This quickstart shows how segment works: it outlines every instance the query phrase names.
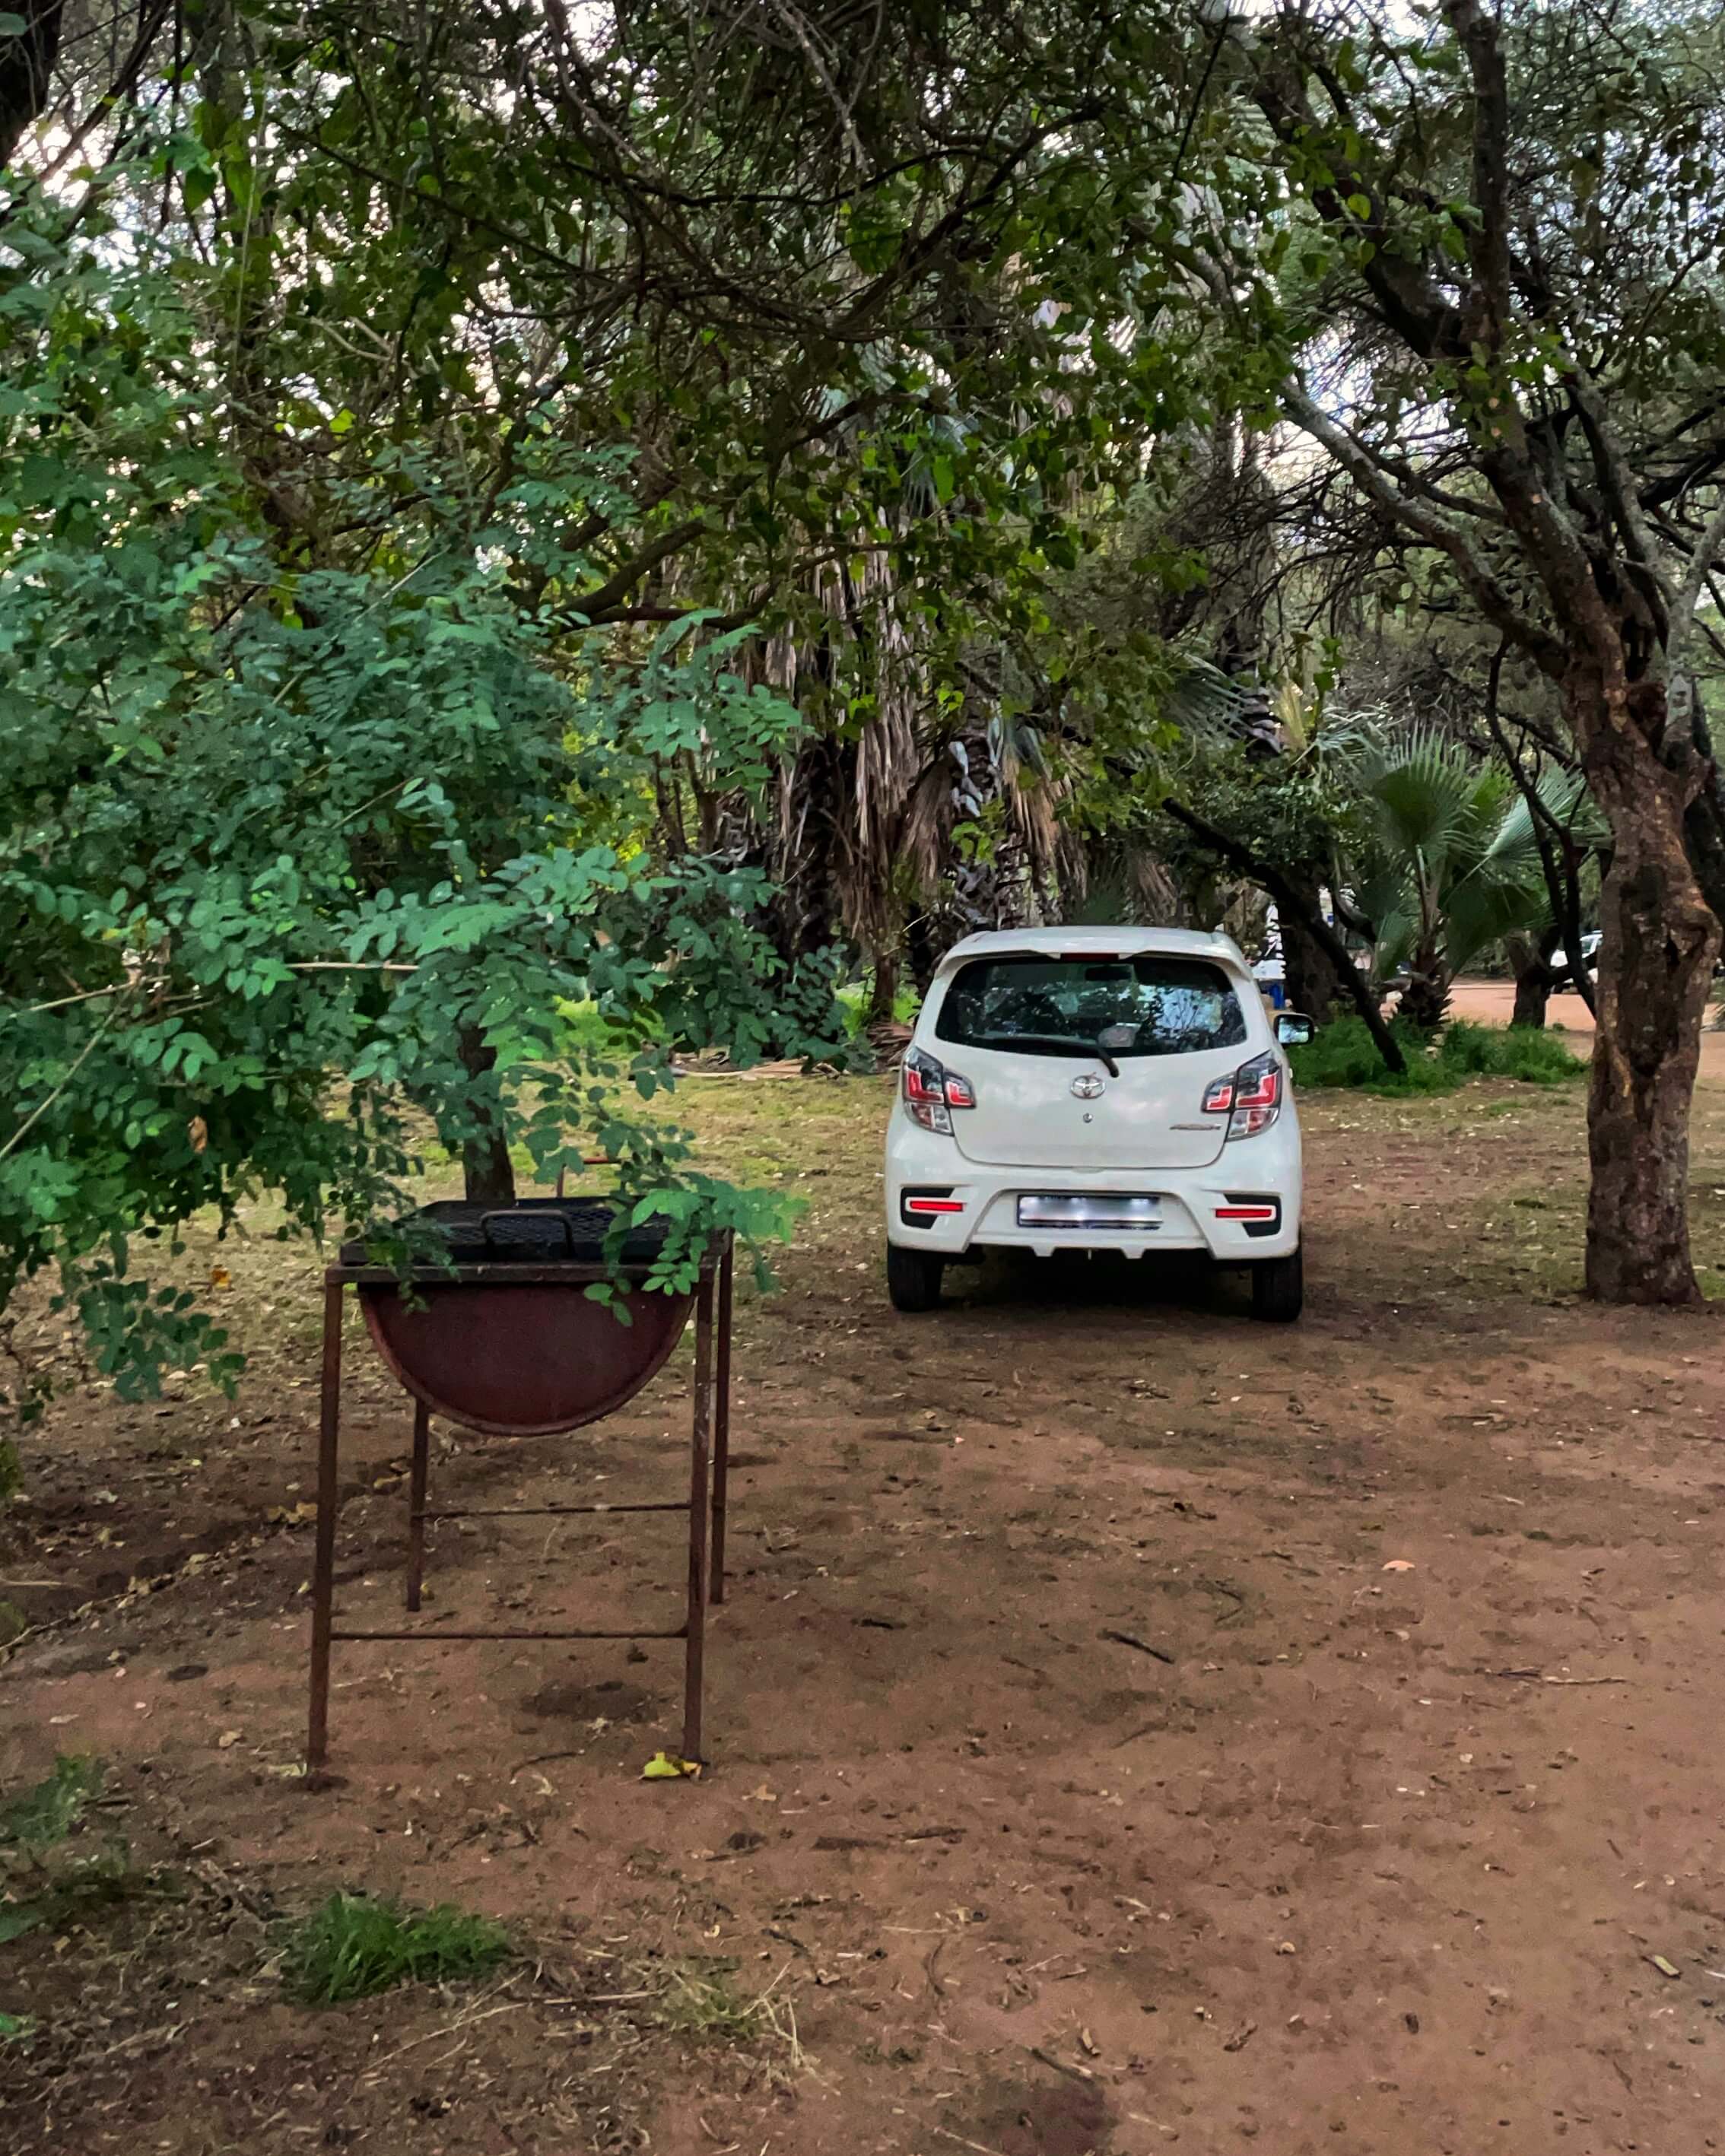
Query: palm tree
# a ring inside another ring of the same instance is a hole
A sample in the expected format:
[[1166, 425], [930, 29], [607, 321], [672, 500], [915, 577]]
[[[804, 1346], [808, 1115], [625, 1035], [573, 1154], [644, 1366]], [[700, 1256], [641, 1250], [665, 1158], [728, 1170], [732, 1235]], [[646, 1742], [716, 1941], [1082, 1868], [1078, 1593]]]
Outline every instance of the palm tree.
[[[1399, 1004], [1399, 1014], [1427, 1031], [1442, 1024], [1455, 975], [1488, 946], [1518, 932], [1543, 930], [1551, 917], [1532, 808], [1507, 770], [1431, 730], [1422, 730], [1370, 751], [1357, 766], [1366, 832], [1354, 862], [1353, 902], [1375, 925], [1373, 974], [1385, 984], [1404, 963], [1409, 970]], [[1589, 836], [1597, 820], [1579, 774], [1553, 769], [1543, 775], [1535, 790], [1547, 813], [1579, 836]]]

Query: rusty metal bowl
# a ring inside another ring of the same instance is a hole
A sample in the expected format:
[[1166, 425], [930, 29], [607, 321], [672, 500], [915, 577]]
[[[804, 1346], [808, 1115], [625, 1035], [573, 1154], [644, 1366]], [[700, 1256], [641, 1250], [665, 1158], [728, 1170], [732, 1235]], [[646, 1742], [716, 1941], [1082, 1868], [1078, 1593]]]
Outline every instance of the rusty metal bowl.
[[[632, 1230], [623, 1250], [618, 1298], [629, 1322], [585, 1293], [603, 1265], [603, 1244], [613, 1209], [604, 1199], [530, 1200], [506, 1209], [447, 1204], [426, 1208], [407, 1225], [423, 1236], [428, 1229], [444, 1244], [458, 1278], [417, 1265], [407, 1290], [395, 1277], [360, 1281], [357, 1291], [368, 1329], [381, 1356], [404, 1389], [434, 1413], [486, 1435], [537, 1435], [572, 1430], [615, 1411], [642, 1389], [665, 1364], [685, 1329], [694, 1297], [636, 1286], [665, 1239], [663, 1227]], [[342, 1263], [364, 1265], [370, 1255], [363, 1242], [343, 1247]]]

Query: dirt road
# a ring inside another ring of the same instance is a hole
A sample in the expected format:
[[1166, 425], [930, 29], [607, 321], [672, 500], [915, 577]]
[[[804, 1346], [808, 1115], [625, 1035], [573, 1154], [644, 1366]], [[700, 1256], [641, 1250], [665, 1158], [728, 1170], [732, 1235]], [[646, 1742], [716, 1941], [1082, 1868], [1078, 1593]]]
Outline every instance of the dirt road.
[[[1718, 1840], [1725, 1413], [1721, 1313], [1606, 1313], [1578, 1303], [1580, 1094], [1481, 1085], [1445, 1101], [1309, 1100], [1311, 1310], [1293, 1331], [1254, 1327], [1238, 1289], [1133, 1266], [991, 1269], [928, 1320], [890, 1312], [878, 1276], [878, 1083], [726, 1081], [688, 1089], [710, 1154], [811, 1199], [779, 1296], [742, 1302], [733, 1590], [711, 1641], [711, 1774], [698, 1784], [643, 1785], [639, 1766], [675, 1730], [675, 1648], [352, 1647], [336, 1670], [335, 1789], [299, 1786], [316, 1317], [311, 1266], [264, 1242], [225, 1250], [238, 1326], [261, 1351], [232, 1406], [181, 1383], [162, 1406], [126, 1409], [89, 1387], [59, 1399], [31, 1459], [32, 1502], [8, 1527], [5, 1594], [44, 1626], [11, 1659], [0, 1763], [8, 1789], [73, 1750], [103, 1756], [135, 1865], [163, 1865], [180, 1886], [0, 1948], [0, 2006], [36, 2015], [38, 2035], [0, 2053], [0, 2149], [57, 2156], [345, 2147], [391, 2156], [619, 2149], [898, 2156], [1216, 2156], [1255, 2144], [1280, 2156], [1582, 2156], [1725, 2149], [1725, 1863]], [[270, 1958], [277, 1921], [341, 1884], [493, 1911], [540, 1945], [540, 1969], [448, 1998], [413, 1991], [323, 2013], [285, 2005]], [[602, 1521], [444, 1527], [434, 1550], [431, 1609], [485, 1621], [671, 1622], [675, 1536]], [[507, 1445], [439, 1432], [437, 1484], [475, 1504], [662, 1493], [680, 1443], [675, 1369], [631, 1414], [577, 1440]], [[394, 1608], [406, 1419], [355, 1342], [341, 1589], [356, 1617]], [[1697, 1110], [1697, 1255], [1725, 1293], [1725, 1083], [1711, 1073]], [[701, 2034], [664, 2010], [667, 1973], [718, 1967], [773, 2010]]]

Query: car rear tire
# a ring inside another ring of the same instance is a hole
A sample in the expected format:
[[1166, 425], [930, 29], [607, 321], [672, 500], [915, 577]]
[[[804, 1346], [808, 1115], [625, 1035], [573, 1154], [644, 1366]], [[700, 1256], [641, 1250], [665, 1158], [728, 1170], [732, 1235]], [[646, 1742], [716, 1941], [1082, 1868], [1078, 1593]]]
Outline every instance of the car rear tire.
[[1303, 1274], [1302, 1253], [1299, 1249], [1283, 1257], [1256, 1262], [1251, 1266], [1254, 1317], [1269, 1322], [1290, 1322], [1299, 1319], [1303, 1307]]
[[940, 1303], [944, 1262], [937, 1255], [888, 1244], [886, 1269], [890, 1299], [894, 1307], [903, 1313], [920, 1314], [933, 1310]]

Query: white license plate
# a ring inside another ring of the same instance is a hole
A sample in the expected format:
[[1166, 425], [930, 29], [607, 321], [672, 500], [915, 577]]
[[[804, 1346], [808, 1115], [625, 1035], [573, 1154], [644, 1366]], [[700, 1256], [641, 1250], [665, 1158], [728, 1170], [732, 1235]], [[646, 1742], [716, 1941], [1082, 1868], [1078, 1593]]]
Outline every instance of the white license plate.
[[1159, 1228], [1159, 1199], [1154, 1197], [1076, 1194], [1022, 1195], [1017, 1203], [1019, 1226], [1071, 1230], [1099, 1228], [1151, 1231]]

